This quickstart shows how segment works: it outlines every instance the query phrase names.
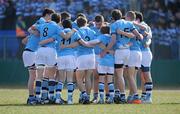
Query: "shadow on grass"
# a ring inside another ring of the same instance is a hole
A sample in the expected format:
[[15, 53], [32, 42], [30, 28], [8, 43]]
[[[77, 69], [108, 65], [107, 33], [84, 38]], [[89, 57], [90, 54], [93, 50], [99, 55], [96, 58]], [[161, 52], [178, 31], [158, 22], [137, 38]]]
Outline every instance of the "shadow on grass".
[[0, 104], [0, 107], [4, 107], [2, 106], [6, 107], [9, 106], [10, 107], [23, 106], [31, 107], [32, 106], [76, 106], [74, 105], [78, 106], [77, 105], [81, 106], [90, 105], [96, 105], [94, 104], [83, 104], [75, 103], [71, 105], [65, 104], [62, 105], [58, 104], [38, 104], [34, 105], [22, 104]]
[[180, 105], [180, 101], [179, 103], [160, 103], [160, 105]]

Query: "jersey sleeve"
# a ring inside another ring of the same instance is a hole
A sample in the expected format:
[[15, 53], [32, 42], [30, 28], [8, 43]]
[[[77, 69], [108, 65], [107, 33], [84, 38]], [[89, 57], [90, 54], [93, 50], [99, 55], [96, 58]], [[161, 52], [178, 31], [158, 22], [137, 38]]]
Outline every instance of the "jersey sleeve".
[[78, 41], [83, 38], [81, 36], [79, 33], [79, 31], [77, 32], [75, 32], [73, 38], [74, 36], [74, 40], [77, 41]]
[[131, 32], [136, 29], [136, 28], [133, 23], [129, 23], [130, 29]]
[[111, 34], [116, 34], [117, 27], [115, 23], [114, 23], [110, 25]]

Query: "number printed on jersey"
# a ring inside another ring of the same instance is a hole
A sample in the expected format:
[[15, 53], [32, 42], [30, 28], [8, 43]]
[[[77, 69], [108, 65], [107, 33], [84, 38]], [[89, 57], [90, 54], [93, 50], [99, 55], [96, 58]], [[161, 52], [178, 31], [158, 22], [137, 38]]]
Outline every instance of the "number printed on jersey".
[[45, 27], [43, 30], [43, 37], [49, 36], [48, 35], [48, 27]]
[[61, 42], [62, 44], [66, 45], [67, 44], [71, 44], [71, 38], [67, 39], [69, 40], [62, 39]]

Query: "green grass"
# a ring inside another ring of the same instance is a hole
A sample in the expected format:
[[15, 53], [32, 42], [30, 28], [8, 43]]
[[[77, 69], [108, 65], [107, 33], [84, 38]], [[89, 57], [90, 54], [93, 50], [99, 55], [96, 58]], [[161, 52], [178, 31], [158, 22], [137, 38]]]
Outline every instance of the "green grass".
[[[142, 104], [138, 105], [130, 104], [126, 104], [122, 105], [118, 104], [114, 104], [108, 105], [109, 104], [101, 105], [92, 105], [94, 104], [88, 105], [83, 105], [77, 104], [79, 92], [75, 91], [74, 96], [74, 100], [75, 104], [73, 105], [60, 105], [62, 106], [56, 105], [52, 105], [34, 106], [30, 106], [26, 105], [27, 91], [28, 90], [22, 89], [0, 89], [0, 114], [127, 114], [176, 114], [180, 114], [180, 91], [176, 90], [154, 90], [153, 95], [153, 104]], [[66, 94], [66, 92], [63, 93]]]

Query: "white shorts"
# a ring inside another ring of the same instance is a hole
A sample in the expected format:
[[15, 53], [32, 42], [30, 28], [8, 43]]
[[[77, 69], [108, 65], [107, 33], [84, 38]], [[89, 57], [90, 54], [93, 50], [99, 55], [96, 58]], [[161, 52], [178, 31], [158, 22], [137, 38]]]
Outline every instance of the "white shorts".
[[106, 66], [98, 65], [98, 66], [97, 70], [98, 68], [98, 73], [104, 75], [108, 75], [106, 74], [113, 75], [114, 73], [114, 67]]
[[37, 51], [36, 61], [36, 65], [37, 65], [41, 64], [49, 66], [54, 66], [56, 64], [57, 54], [55, 49], [54, 48], [44, 47], [40, 47]]
[[36, 52], [26, 51], [24, 51], [22, 56], [25, 68], [26, 67], [31, 66], [35, 64], [36, 54]]
[[145, 67], [150, 67], [151, 65], [152, 59], [153, 57], [151, 51], [143, 51], [141, 52], [142, 54], [142, 58], [141, 65], [143, 65]]
[[127, 65], [130, 67], [136, 67], [140, 68], [141, 67], [142, 55], [141, 51], [130, 51], [130, 55], [129, 60]]
[[129, 59], [130, 54], [130, 50], [128, 49], [117, 49], [115, 52], [115, 64], [122, 64], [127, 65], [127, 63]]
[[95, 66], [97, 70], [97, 68], [99, 63], [100, 55], [95, 55]]
[[95, 69], [95, 54], [90, 54], [88, 55], [82, 55], [77, 57], [77, 67], [78, 69], [76, 70], [84, 70]]
[[71, 55], [66, 55], [68, 56], [61, 56], [57, 58], [57, 62], [58, 70], [72, 70], [76, 69], [76, 65], [75, 56]]

